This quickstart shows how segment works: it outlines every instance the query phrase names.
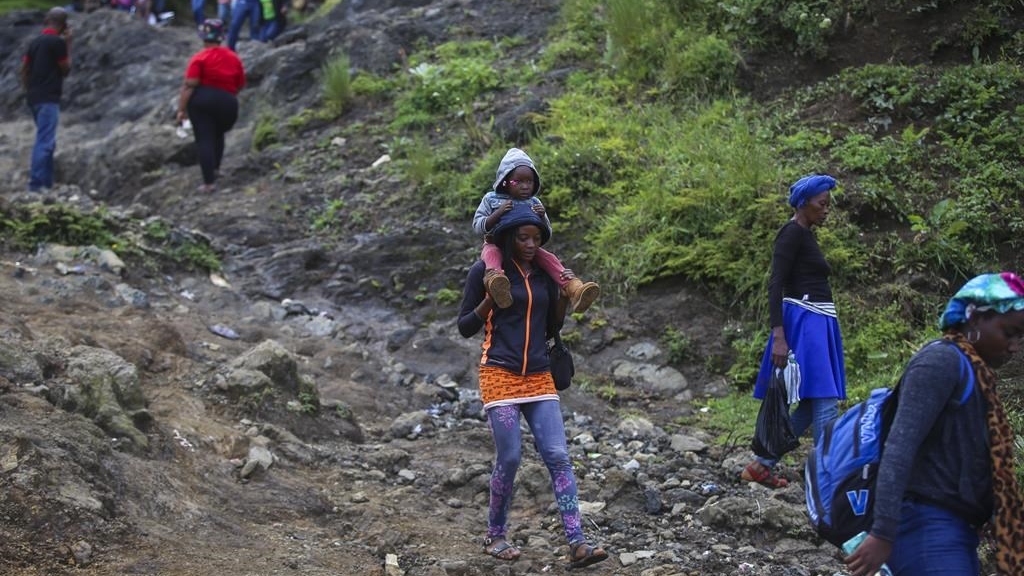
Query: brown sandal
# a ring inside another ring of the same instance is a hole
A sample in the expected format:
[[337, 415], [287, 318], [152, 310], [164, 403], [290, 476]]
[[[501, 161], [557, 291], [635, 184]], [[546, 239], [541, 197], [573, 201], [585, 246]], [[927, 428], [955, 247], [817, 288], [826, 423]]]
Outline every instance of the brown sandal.
[[484, 552], [489, 555], [499, 560], [514, 562], [520, 557], [521, 553], [516, 547], [503, 538], [498, 537], [494, 538], [489, 537], [484, 539]]
[[788, 486], [788, 481], [783, 477], [774, 475], [770, 468], [758, 462], [754, 461], [746, 466], [740, 475], [741, 479], [748, 482], [755, 482], [773, 488], [783, 488]]
[[580, 540], [569, 544], [569, 553], [568, 558], [569, 562], [569, 568], [573, 569], [586, 567], [605, 560], [608, 558], [608, 553], [600, 547], [591, 544], [584, 540]]

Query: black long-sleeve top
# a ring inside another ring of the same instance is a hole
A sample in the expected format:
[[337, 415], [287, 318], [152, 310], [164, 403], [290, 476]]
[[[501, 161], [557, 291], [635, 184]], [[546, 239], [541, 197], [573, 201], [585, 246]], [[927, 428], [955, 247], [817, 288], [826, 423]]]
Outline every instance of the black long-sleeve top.
[[831, 268], [825, 258], [812, 231], [793, 220], [789, 220], [778, 232], [775, 239], [770, 280], [768, 284], [768, 291], [770, 322], [772, 328], [783, 325], [783, 298], [807, 299], [814, 302], [832, 302], [833, 298], [828, 278], [831, 272]]
[[910, 361], [899, 386], [897, 411], [885, 443], [877, 480], [876, 500], [873, 507], [874, 519], [870, 534], [892, 542], [899, 532], [901, 502], [906, 499], [921, 501], [952, 511], [970, 524], [979, 525], [985, 522], [993, 512], [992, 472], [986, 416], [987, 404], [977, 384], [961, 406], [960, 402], [967, 387], [967, 378], [961, 378], [961, 355], [953, 346], [943, 341], [924, 346]]

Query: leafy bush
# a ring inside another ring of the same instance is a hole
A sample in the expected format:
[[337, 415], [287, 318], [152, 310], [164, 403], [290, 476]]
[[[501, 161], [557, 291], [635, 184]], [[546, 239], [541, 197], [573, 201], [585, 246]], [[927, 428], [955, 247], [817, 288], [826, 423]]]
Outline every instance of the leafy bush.
[[437, 304], [446, 305], [450, 305], [455, 304], [461, 301], [462, 295], [459, 291], [447, 288], [442, 288], [437, 291], [434, 296], [434, 299]]
[[784, 220], [781, 196], [774, 192], [782, 178], [767, 142], [751, 132], [757, 118], [743, 111], [743, 105], [719, 102], [706, 109], [689, 111], [647, 110], [631, 117], [620, 114], [622, 127], [645, 134], [645, 145], [618, 175], [631, 180], [614, 182], [607, 191], [615, 206], [590, 235], [598, 265], [612, 274], [612, 279], [627, 289], [659, 278], [680, 275], [728, 290], [723, 292], [733, 304], [762, 289], [767, 268], [768, 250], [751, 251], [751, 246], [770, 246], [776, 227]]
[[341, 218], [346, 208], [346, 204], [344, 200], [338, 198], [326, 202], [322, 209], [316, 210], [312, 215], [310, 223], [310, 228], [315, 232], [330, 232], [335, 230], [341, 223]]
[[540, 60], [541, 69], [549, 70], [568, 65], [590, 62], [595, 63], [599, 60], [605, 41], [605, 32], [601, 24], [602, 0], [565, 0], [562, 4], [558, 24], [552, 28], [548, 41], [543, 48]]
[[690, 338], [684, 333], [671, 326], [666, 326], [661, 336], [661, 342], [667, 349], [668, 362], [674, 364], [681, 364], [694, 358], [694, 353], [693, 344]]
[[206, 238], [198, 235], [172, 228], [169, 224], [162, 220], [156, 219], [148, 222], [143, 229], [143, 235], [152, 250], [153, 246], [159, 249], [173, 261], [184, 265], [192, 270], [217, 271], [221, 270], [221, 263], [218, 256]]
[[798, 54], [822, 58], [828, 53], [828, 41], [837, 25], [849, 15], [858, 15], [865, 9], [865, 3], [858, 0], [831, 1], [827, 0], [798, 0], [794, 1], [772, 0], [727, 0], [719, 3], [701, 2], [706, 6], [707, 20], [712, 29], [723, 34], [727, 34], [755, 50], [769, 49], [782, 46]]
[[937, 203], [926, 217], [914, 214], [909, 216], [912, 231], [916, 233], [911, 242], [900, 243], [896, 251], [896, 270], [921, 272], [929, 269], [941, 272], [953, 273], [961, 277], [970, 277], [974, 275], [972, 269], [981, 256], [979, 247], [973, 245], [970, 231], [966, 222], [958, 218], [951, 208], [954, 204], [952, 200], [946, 199]]
[[661, 75], [662, 81], [673, 91], [701, 96], [726, 93], [734, 87], [739, 56], [727, 41], [713, 34], [700, 36], [693, 40], [691, 33], [682, 30], [676, 33], [668, 47], [664, 69]]
[[382, 78], [369, 72], [361, 71], [351, 80], [350, 86], [352, 94], [373, 98], [384, 97], [390, 94], [395, 88], [394, 82], [388, 79]]
[[0, 212], [0, 230], [5, 238], [12, 242], [13, 246], [22, 249], [30, 249], [39, 243], [50, 242], [74, 246], [94, 245], [105, 248], [112, 248], [116, 251], [126, 246], [115, 231], [114, 223], [108, 220], [105, 211], [99, 210], [89, 213], [83, 213], [73, 207], [60, 204], [47, 205], [31, 204]]
[[396, 118], [392, 125], [396, 128], [428, 125], [437, 118], [463, 110], [486, 93], [498, 89], [501, 84], [501, 75], [493, 69], [498, 55], [496, 47], [490, 43], [480, 42], [464, 44], [450, 42], [439, 46], [431, 53], [411, 59], [407, 78], [408, 86], [396, 99]]

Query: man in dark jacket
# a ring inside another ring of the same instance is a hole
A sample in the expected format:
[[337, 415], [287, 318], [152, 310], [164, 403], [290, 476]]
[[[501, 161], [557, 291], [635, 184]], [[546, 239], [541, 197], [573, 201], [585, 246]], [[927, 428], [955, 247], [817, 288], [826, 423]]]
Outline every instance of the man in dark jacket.
[[32, 40], [23, 58], [20, 74], [28, 105], [32, 112], [37, 129], [35, 143], [32, 151], [29, 186], [29, 191], [40, 192], [53, 187], [54, 169], [54, 154], [56, 146], [56, 135], [59, 118], [59, 104], [62, 92], [63, 79], [70, 72], [70, 55], [71, 33], [66, 12], [63, 8], [55, 7], [48, 11], [44, 20], [45, 28], [39, 36]]

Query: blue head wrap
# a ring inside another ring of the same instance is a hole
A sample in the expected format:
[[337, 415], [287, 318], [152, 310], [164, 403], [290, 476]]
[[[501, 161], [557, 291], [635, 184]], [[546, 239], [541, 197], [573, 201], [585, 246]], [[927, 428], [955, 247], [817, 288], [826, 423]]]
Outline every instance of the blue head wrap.
[[800, 179], [790, 187], [789, 204], [795, 208], [799, 208], [806, 204], [809, 199], [823, 192], [831, 190], [836, 187], [836, 181], [832, 176], [821, 174], [812, 174], [804, 177]]

